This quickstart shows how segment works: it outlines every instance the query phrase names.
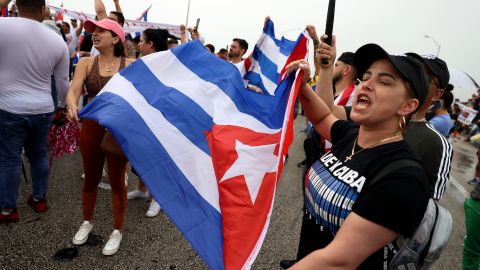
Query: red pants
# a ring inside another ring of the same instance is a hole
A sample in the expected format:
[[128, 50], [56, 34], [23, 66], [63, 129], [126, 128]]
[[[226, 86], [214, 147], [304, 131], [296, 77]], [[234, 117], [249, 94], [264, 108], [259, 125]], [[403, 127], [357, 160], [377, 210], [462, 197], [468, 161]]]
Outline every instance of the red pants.
[[85, 178], [82, 193], [82, 200], [84, 220], [91, 221], [93, 217], [97, 193], [97, 187], [102, 177], [102, 172], [104, 165], [105, 157], [107, 161], [108, 171], [108, 176], [112, 191], [112, 198], [114, 221], [113, 228], [119, 230], [123, 227], [125, 219], [127, 200], [125, 182], [125, 175], [127, 162], [119, 159], [102, 151], [100, 145], [106, 130], [95, 121], [87, 120], [83, 120], [80, 136], [80, 145], [85, 174]]

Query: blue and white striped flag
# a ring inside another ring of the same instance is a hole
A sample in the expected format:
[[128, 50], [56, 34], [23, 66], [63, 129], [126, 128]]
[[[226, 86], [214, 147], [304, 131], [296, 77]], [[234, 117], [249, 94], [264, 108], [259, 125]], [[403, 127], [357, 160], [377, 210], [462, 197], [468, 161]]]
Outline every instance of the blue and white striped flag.
[[[245, 89], [243, 81], [235, 66], [217, 57], [204, 48], [198, 40], [169, 50], [142, 57], [112, 77], [105, 87], [80, 113], [80, 117], [95, 120], [111, 132], [151, 193], [210, 269], [249, 269], [258, 254], [267, 230], [272, 209], [275, 190], [287, 151], [293, 139], [293, 107], [302, 73], [288, 75], [279, 85], [274, 96], [259, 94]], [[302, 34], [296, 49], [298, 55], [306, 55], [306, 38]]]
[[265, 94], [274, 95], [278, 84], [282, 80], [281, 75], [284, 70], [290, 56], [297, 42], [289, 40], [283, 37], [280, 39], [275, 38], [274, 23], [269, 19], [265, 24], [262, 35], [255, 45], [253, 53], [253, 62], [246, 64], [247, 71], [244, 77], [248, 82], [249, 87], [252, 88], [257, 87]]

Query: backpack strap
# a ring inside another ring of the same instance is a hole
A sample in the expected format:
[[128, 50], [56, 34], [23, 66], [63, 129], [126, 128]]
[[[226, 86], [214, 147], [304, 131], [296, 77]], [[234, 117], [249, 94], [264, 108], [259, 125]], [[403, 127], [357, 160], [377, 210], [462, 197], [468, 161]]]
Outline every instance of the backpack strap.
[[[418, 161], [410, 159], [401, 159], [392, 162], [386, 165], [380, 169], [378, 171], [372, 179], [368, 183], [369, 187], [370, 186], [378, 182], [382, 178], [392, 172], [404, 167], [415, 167], [423, 169], [423, 167]], [[420, 254], [419, 262], [418, 262], [420, 266], [423, 266], [425, 259], [429, 252], [435, 230], [437, 224], [439, 213], [439, 208], [436, 202], [432, 199], [429, 199], [434, 202], [435, 210], [435, 217], [433, 225], [429, 235], [427, 244]]]
[[429, 199], [434, 202], [435, 208], [435, 218], [434, 223], [432, 227], [429, 235], [429, 239], [426, 246], [425, 247], [420, 254], [420, 258], [419, 262], [420, 266], [423, 266], [425, 261], [425, 259], [428, 254], [433, 238], [434, 233], [436, 228], [437, 223], [439, 214], [439, 210], [440, 211], [437, 203], [433, 199]]
[[394, 171], [395, 171], [401, 168], [408, 167], [415, 167], [419, 168], [423, 170], [423, 166], [417, 161], [412, 159], [400, 159], [389, 163], [377, 171], [377, 172], [373, 178], [368, 182], [368, 186], [371, 186], [378, 182], [380, 179]]

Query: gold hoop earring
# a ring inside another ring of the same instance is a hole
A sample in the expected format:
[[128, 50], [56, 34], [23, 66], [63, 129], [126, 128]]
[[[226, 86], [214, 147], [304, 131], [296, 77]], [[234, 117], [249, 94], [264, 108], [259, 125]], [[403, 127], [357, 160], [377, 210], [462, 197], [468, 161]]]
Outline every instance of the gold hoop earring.
[[400, 116], [398, 123], [400, 130], [403, 130], [406, 126], [406, 118], [404, 116]]

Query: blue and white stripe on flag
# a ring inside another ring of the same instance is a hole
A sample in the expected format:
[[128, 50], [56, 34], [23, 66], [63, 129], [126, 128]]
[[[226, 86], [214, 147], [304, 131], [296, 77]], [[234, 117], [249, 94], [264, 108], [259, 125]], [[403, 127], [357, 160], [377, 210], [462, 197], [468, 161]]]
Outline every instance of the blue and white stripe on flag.
[[[294, 93], [293, 89], [295, 74], [291, 74], [282, 83], [274, 96], [259, 94], [245, 89], [243, 81], [235, 66], [215, 56], [203, 47], [199, 41], [193, 41], [170, 50], [149, 55], [136, 61], [111, 78], [105, 87], [78, 115], [83, 118], [94, 119], [112, 133], [135, 169], [164, 210], [197, 252], [211, 269], [225, 269], [224, 240], [221, 204], [219, 200], [219, 191], [217, 169], [212, 161], [212, 150], [206, 135], [214, 127], [236, 127], [256, 133], [274, 136], [282, 131], [286, 123], [286, 116], [294, 101]], [[264, 212], [265, 226], [247, 254], [253, 254], [240, 263], [248, 269], [258, 253], [268, 225], [269, 212]], [[284, 157], [279, 155], [278, 159], [283, 161]], [[272, 208], [268, 205], [270, 213]]]
[[281, 79], [281, 73], [287, 62], [288, 58], [295, 46], [296, 42], [284, 38], [278, 39], [275, 36], [274, 25], [270, 18], [265, 24], [262, 35], [255, 45], [253, 53], [253, 60], [249, 69], [244, 76], [244, 79], [248, 81], [248, 84], [253, 85], [261, 89], [264, 94], [275, 95], [275, 90]]

